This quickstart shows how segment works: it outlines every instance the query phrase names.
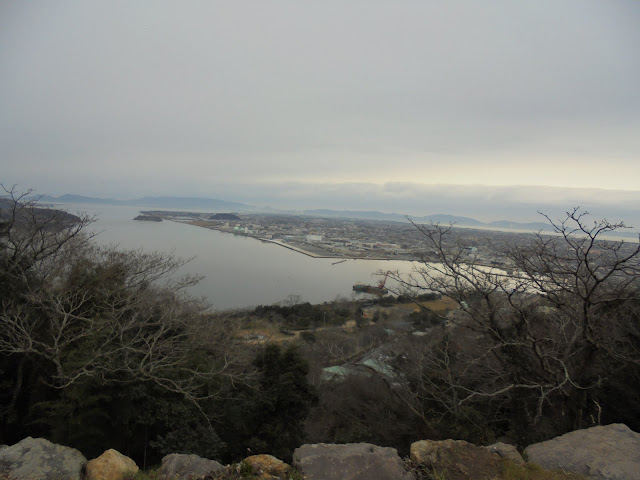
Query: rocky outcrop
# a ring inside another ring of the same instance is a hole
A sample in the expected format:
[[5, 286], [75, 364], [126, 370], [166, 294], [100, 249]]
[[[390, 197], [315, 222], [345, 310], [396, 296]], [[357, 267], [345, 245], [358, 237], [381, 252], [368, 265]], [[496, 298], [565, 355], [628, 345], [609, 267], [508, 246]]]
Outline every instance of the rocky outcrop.
[[[572, 474], [553, 473], [553, 478], [573, 478], [573, 473], [595, 480], [640, 480], [640, 435], [620, 423], [572, 432], [542, 443], [531, 445], [525, 450], [529, 463], [525, 462], [514, 446], [500, 443], [485, 447], [479, 447], [464, 441], [452, 440], [436, 441], [424, 440], [411, 444], [411, 461], [402, 462], [395, 449], [367, 444], [321, 444], [303, 445], [293, 452], [293, 467], [270, 455], [254, 455], [237, 464], [225, 467], [216, 461], [193, 455], [172, 454], [164, 457], [156, 478], [160, 480], [236, 480], [241, 477], [259, 480], [285, 480], [303, 474], [306, 480], [412, 480], [433, 474], [448, 480], [472, 480], [514, 478], [535, 478], [549, 474], [541, 469], [565, 471]], [[99, 457], [89, 462], [75, 449], [54, 444], [45, 439], [28, 438], [12, 446], [0, 445], [0, 480], [125, 480], [133, 477], [139, 469], [134, 461], [114, 450], [108, 450]]]
[[301, 446], [294, 451], [293, 458], [294, 465], [299, 468], [308, 480], [413, 480], [413, 475], [407, 472], [395, 449], [386, 447], [380, 447], [370, 444], [361, 443], [340, 445], [332, 444], [309, 444]]
[[76, 449], [54, 444], [45, 439], [28, 437], [16, 444], [0, 450], [0, 478], [12, 478], [24, 480], [80, 480], [82, 475], [82, 469], [86, 462], [86, 458]]
[[115, 450], [109, 449], [97, 458], [89, 461], [86, 466], [86, 473], [85, 480], [123, 480], [139, 471], [139, 469], [134, 461]]
[[161, 467], [158, 473], [158, 480], [190, 480], [207, 476], [224, 469], [224, 468], [219, 462], [203, 458], [196, 455], [171, 454], [163, 457]]
[[251, 466], [253, 475], [260, 480], [273, 480], [282, 478], [286, 478], [287, 473], [291, 470], [290, 466], [277, 458], [270, 455], [263, 454], [261, 455], [254, 455], [246, 458], [244, 462]]
[[547, 469], [561, 469], [584, 475], [591, 479], [623, 480], [640, 479], [640, 434], [633, 431], [623, 424], [613, 424], [606, 426], [600, 426], [572, 432], [541, 443], [531, 445], [524, 450], [530, 462], [534, 462]]
[[501, 456], [485, 448], [474, 445], [464, 441], [448, 440], [441, 441], [423, 440], [411, 444], [410, 455], [411, 461], [416, 465], [423, 466], [442, 475], [448, 480], [459, 480], [499, 478], [501, 461]]

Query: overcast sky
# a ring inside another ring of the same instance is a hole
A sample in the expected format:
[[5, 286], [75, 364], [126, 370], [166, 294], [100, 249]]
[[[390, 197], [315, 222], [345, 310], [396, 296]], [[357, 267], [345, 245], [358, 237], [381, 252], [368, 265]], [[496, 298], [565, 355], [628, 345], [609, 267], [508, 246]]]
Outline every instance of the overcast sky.
[[193, 195], [307, 207], [334, 207], [337, 199], [348, 209], [361, 202], [389, 212], [399, 208], [393, 198], [409, 196], [414, 205], [424, 192], [510, 192], [511, 197], [534, 190], [512, 186], [578, 187], [586, 190], [565, 190], [620, 200], [640, 199], [640, 2], [635, 0], [461, 1], [344, 0], [302, 1], [4, 1], [0, 0], [0, 181], [37, 188], [40, 193], [77, 193], [128, 198], [148, 194]]

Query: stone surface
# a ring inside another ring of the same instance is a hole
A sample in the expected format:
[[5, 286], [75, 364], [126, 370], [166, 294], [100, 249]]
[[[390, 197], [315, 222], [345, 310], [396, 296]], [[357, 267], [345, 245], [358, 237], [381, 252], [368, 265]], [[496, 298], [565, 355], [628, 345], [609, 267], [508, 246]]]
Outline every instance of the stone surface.
[[158, 473], [158, 480], [191, 480], [204, 477], [214, 472], [221, 471], [224, 467], [216, 461], [203, 458], [196, 455], [171, 454], [163, 457], [161, 467]]
[[496, 453], [501, 457], [512, 461], [518, 464], [524, 464], [525, 462], [522, 456], [514, 445], [508, 444], [501, 442], [499, 442], [485, 447], [483, 447], [490, 451]]
[[398, 455], [396, 449], [385, 447], [380, 447], [369, 444], [360, 443], [358, 444], [309, 444], [301, 446], [294, 451], [293, 458], [294, 465], [301, 469], [307, 480], [413, 480], [414, 476], [406, 471], [404, 464]]
[[499, 455], [482, 447], [477, 446], [464, 441], [452, 440], [437, 441], [423, 440], [411, 444], [410, 456], [413, 463], [432, 469], [448, 480], [467, 480], [471, 479], [478, 480], [490, 479], [499, 476], [501, 459]]
[[45, 439], [28, 437], [13, 446], [3, 448], [0, 452], [0, 476], [24, 480], [81, 480], [82, 469], [86, 462], [86, 458], [76, 449], [55, 444]]
[[254, 474], [261, 480], [268, 480], [282, 478], [290, 471], [291, 467], [287, 464], [277, 458], [270, 455], [263, 454], [261, 455], [255, 455], [248, 457], [244, 460], [247, 464], [251, 465]]
[[133, 460], [113, 449], [109, 449], [100, 456], [87, 462], [86, 469], [85, 480], [123, 480], [127, 477], [138, 472], [139, 468]]
[[624, 480], [640, 479], [640, 434], [632, 431], [624, 424], [612, 424], [607, 426], [600, 426], [572, 432], [541, 443], [531, 445], [525, 449], [528, 460], [548, 469], [560, 469], [584, 475], [591, 479]]

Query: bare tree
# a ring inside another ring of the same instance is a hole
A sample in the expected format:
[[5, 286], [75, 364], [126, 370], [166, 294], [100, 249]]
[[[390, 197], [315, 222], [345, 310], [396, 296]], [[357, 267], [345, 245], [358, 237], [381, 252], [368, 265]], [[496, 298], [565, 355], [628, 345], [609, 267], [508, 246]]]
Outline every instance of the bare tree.
[[[395, 279], [416, 296], [425, 290], [439, 293], [455, 300], [460, 308], [447, 317], [450, 334], [446, 351], [428, 353], [429, 362], [424, 366], [424, 353], [412, 363], [423, 366], [412, 374], [417, 380], [413, 395], [430, 405], [440, 403], [440, 411], [455, 416], [459, 414], [459, 407], [493, 402], [535, 425], [551, 413], [561, 420], [553, 427], [562, 430], [580, 427], [599, 418], [603, 407], [600, 400], [609, 376], [629, 365], [638, 364], [638, 332], [635, 321], [639, 302], [640, 270], [639, 266], [640, 244], [608, 239], [608, 235], [626, 227], [623, 223], [612, 223], [605, 220], [590, 222], [587, 213], [574, 208], [564, 219], [556, 221], [546, 217], [555, 232], [550, 235], [539, 233], [524, 244], [490, 245], [493, 255], [507, 260], [512, 270], [508, 272], [482, 265], [455, 236], [453, 226], [414, 225], [424, 236], [426, 253], [421, 266], [410, 277], [394, 274]], [[455, 365], [449, 362], [455, 352]]]
[[0, 358], [16, 364], [12, 398], [15, 402], [22, 384], [22, 369], [26, 360], [37, 366], [42, 382], [58, 390], [88, 379], [101, 383], [114, 382], [153, 382], [167, 391], [180, 394], [195, 402], [219, 395], [223, 384], [242, 379], [241, 369], [247, 362], [235, 336], [235, 326], [223, 316], [211, 314], [203, 301], [191, 299], [184, 290], [198, 281], [198, 276], [177, 276], [177, 271], [185, 262], [165, 254], [100, 248], [92, 244], [84, 229], [93, 219], [85, 215], [77, 216], [40, 207], [27, 194], [16, 194], [14, 189], [6, 189], [0, 204], [0, 284], [2, 296], [0, 307]]
[[4, 193], [0, 195], [0, 242], [3, 252], [4, 267], [19, 266], [23, 269], [34, 266], [39, 262], [52, 259], [70, 242], [81, 235], [87, 236], [85, 228], [94, 221], [94, 218], [86, 214], [73, 215], [61, 210], [45, 208], [38, 205], [38, 197], [33, 195], [33, 191], [19, 193], [15, 186], [10, 188], [0, 186]]

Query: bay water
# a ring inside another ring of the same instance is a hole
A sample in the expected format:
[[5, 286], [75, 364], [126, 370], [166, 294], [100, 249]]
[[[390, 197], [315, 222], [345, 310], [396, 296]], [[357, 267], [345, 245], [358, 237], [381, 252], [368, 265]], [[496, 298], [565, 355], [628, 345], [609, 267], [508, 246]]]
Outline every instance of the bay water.
[[[86, 212], [96, 216], [97, 220], [88, 228], [97, 234], [94, 240], [102, 245], [115, 245], [122, 249], [137, 249], [167, 253], [183, 259], [194, 258], [182, 268], [180, 273], [192, 273], [204, 276], [203, 280], [188, 291], [191, 295], [205, 298], [215, 310], [224, 310], [272, 304], [298, 298], [303, 302], [320, 303], [334, 300], [338, 297], [363, 298], [363, 294], [356, 294], [352, 289], [353, 284], [359, 282], [375, 284], [382, 278], [375, 273], [391, 270], [410, 273], [416, 264], [406, 261], [354, 260], [333, 264], [340, 259], [320, 259], [312, 258], [280, 246], [250, 238], [171, 221], [149, 222], [132, 220], [143, 210], [152, 208], [106, 205], [57, 205], [71, 213]], [[387, 287], [394, 288], [393, 280], [387, 280]]]

